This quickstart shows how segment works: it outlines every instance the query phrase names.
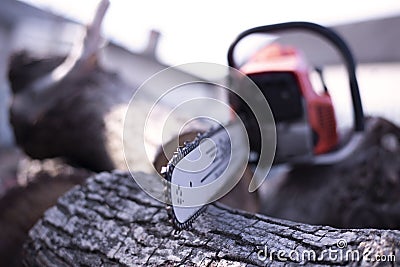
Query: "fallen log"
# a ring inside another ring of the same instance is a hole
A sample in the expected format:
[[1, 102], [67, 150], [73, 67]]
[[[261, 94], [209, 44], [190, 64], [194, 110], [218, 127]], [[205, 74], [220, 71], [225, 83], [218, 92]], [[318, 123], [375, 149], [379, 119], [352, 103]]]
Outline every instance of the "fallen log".
[[[45, 107], [28, 99], [22, 101], [20, 97], [26, 93], [18, 93], [21, 87], [20, 83], [30, 79], [29, 75], [36, 75], [30, 70], [35, 69], [40, 72], [60, 62], [63, 58], [52, 58], [44, 60], [34, 60], [25, 54], [15, 55], [10, 74], [11, 83], [15, 94], [10, 113], [10, 117], [17, 143], [29, 157], [40, 159], [56, 157], [62, 157], [80, 166], [96, 171], [110, 170], [125, 167], [125, 163], [123, 159], [123, 147], [120, 138], [123, 121], [124, 110], [118, 109], [112, 120], [104, 120], [108, 113], [113, 113], [113, 108], [117, 109], [120, 103], [128, 101], [134, 89], [122, 81], [117, 75], [104, 71], [98, 66], [83, 79], [73, 80], [69, 79], [59, 84], [54, 92], [57, 96], [57, 100]], [[118, 139], [113, 131], [117, 127]], [[34, 110], [40, 110], [39, 114]], [[116, 97], [109, 97], [116, 94]]]
[[[107, 150], [104, 134], [97, 134], [104, 129], [104, 114], [110, 111], [111, 107], [120, 103], [121, 98], [113, 99], [112, 103], [101, 94], [111, 95], [121, 88], [125, 88], [122, 98], [128, 101], [133, 90], [112, 73], [105, 72], [98, 64], [98, 53], [101, 42], [101, 25], [109, 5], [109, 0], [100, 0], [91, 22], [86, 28], [85, 34], [75, 42], [69, 54], [65, 57], [55, 57], [39, 60], [35, 60], [24, 53], [18, 54], [11, 57], [8, 75], [13, 93], [13, 98], [10, 110], [10, 118], [17, 144], [31, 157], [40, 159], [58, 157], [64, 157], [84, 167], [95, 171], [112, 169], [116, 167]], [[89, 130], [80, 132], [83, 124]], [[82, 141], [81, 135], [91, 142]], [[69, 114], [64, 117], [65, 112]]]
[[29, 229], [40, 219], [46, 209], [54, 205], [59, 197], [76, 185], [84, 182], [92, 173], [84, 169], [72, 167], [66, 164], [59, 159], [50, 159], [42, 161], [36, 160], [32, 160], [26, 157], [21, 156], [23, 159], [16, 163], [18, 169], [13, 171], [13, 180], [16, 184], [11, 188], [4, 188], [5, 192], [0, 197], [0, 266], [20, 266], [22, 246], [27, 237]]
[[[168, 219], [164, 204], [152, 199], [140, 189], [129, 174], [120, 172], [102, 173], [90, 178], [84, 186], [75, 188], [59, 199], [57, 205], [48, 210], [43, 217], [31, 230], [24, 248], [23, 261], [26, 266], [106, 266], [113, 265], [136, 266], [144, 265], [159, 266], [179, 265], [184, 266], [242, 266], [246, 265], [259, 266], [271, 265], [278, 266], [295, 266], [301, 264], [316, 266], [346, 265], [353, 266], [369, 266], [379, 259], [394, 266], [400, 264], [400, 231], [395, 230], [355, 229], [342, 230], [324, 226], [302, 224], [234, 210], [217, 203], [210, 205], [204, 214], [197, 219], [191, 229], [180, 232], [175, 231]], [[135, 176], [146, 175], [149, 180], [152, 176], [142, 173], [134, 173]]]
[[329, 166], [297, 166], [276, 179], [267, 180], [263, 186], [265, 190], [260, 190], [262, 213], [274, 217], [311, 224], [319, 224], [328, 225], [339, 228], [367, 228], [400, 229], [400, 128], [392, 123], [381, 118], [368, 118], [366, 122], [366, 130], [361, 142], [354, 153], [347, 159], [337, 164]]

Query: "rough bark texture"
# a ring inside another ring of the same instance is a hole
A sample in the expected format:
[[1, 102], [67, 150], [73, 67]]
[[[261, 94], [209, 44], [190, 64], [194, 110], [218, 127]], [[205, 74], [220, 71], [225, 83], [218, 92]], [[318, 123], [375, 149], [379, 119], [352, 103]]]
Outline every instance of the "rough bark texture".
[[344, 161], [332, 166], [311, 166], [294, 168], [279, 178], [268, 181], [263, 185], [266, 190], [261, 190], [260, 195], [262, 199], [262, 213], [274, 217], [311, 224], [319, 224], [342, 228], [367, 228], [400, 229], [400, 129], [395, 125], [383, 119], [377, 118], [368, 118], [366, 125], [366, 132], [360, 145], [350, 157]]
[[[159, 266], [163, 265], [204, 266], [253, 265], [298, 266], [297, 258], [288, 254], [291, 250], [301, 253], [307, 250], [313, 250], [317, 255], [321, 255], [323, 250], [334, 249], [343, 246], [345, 251], [357, 251], [362, 254], [368, 251], [370, 255], [400, 255], [400, 232], [395, 230], [391, 231], [367, 229], [363, 230], [340, 230], [325, 226], [314, 226], [286, 221], [232, 210], [219, 204], [211, 204], [204, 214], [198, 218], [191, 229], [176, 233], [168, 220], [164, 205], [146, 195], [135, 183], [129, 174], [119, 173], [103, 173], [88, 179], [86, 185], [73, 189], [60, 198], [56, 206], [48, 210], [43, 217], [31, 230], [25, 247], [23, 260], [26, 266], [83, 266], [148, 265]], [[364, 257], [359, 259], [340, 257], [334, 258], [324, 254], [321, 260], [304, 261], [299, 257], [301, 262], [308, 265], [323, 266], [333, 265], [368, 266], [372, 264]], [[258, 251], [263, 250], [267, 245], [267, 260], [258, 259]], [[397, 258], [397, 261], [385, 262], [385, 266], [390, 265], [394, 266], [400, 263]], [[276, 255], [280, 249], [285, 253]], [[141, 172], [133, 175], [146, 175]]]

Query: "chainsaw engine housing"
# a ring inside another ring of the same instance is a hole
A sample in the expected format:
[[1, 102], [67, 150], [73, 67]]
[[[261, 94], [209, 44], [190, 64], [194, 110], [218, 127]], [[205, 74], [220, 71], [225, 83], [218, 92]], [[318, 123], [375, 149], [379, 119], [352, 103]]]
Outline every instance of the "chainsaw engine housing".
[[[259, 87], [269, 104], [275, 120], [277, 135], [277, 145], [275, 159], [275, 163], [289, 162], [306, 160], [316, 155], [326, 153], [333, 150], [338, 145], [338, 138], [334, 111], [331, 99], [328, 92], [316, 93], [310, 80], [310, 70], [302, 54], [294, 48], [281, 46], [276, 43], [265, 47], [254, 54], [240, 69], [244, 73]], [[232, 94], [230, 100], [231, 105], [236, 112], [242, 116], [250, 136], [250, 145], [252, 150], [258, 153], [260, 152], [260, 134], [259, 127], [249, 107]], [[239, 90], [246, 90], [245, 87]]]

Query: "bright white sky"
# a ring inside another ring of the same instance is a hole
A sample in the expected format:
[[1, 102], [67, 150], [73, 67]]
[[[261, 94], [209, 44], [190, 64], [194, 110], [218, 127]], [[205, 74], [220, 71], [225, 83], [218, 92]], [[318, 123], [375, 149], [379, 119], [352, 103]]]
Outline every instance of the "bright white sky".
[[[182, 0], [156, 0], [134, 1], [111, 0], [111, 5], [106, 16], [103, 27], [105, 35], [129, 48], [136, 50], [142, 49], [147, 40], [147, 34], [150, 29], [157, 29], [163, 33], [158, 52], [159, 58], [164, 62], [170, 64], [176, 64], [199, 61], [226, 63], [226, 55], [230, 42], [242, 31], [251, 27], [274, 23], [297, 20], [304, 20], [329, 25], [400, 14], [400, 0], [394, 0], [283, 0], [253, 0], [243, 1], [221, 0], [186, 1]], [[95, 9], [98, 0], [22, 0], [24, 1], [69, 17], [84, 23], [89, 21]]]

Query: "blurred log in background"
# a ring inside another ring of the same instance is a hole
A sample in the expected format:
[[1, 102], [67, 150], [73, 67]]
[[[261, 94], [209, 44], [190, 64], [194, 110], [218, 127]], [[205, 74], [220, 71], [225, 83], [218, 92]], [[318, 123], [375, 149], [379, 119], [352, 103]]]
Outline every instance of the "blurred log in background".
[[[70, 47], [62, 53], [37, 54], [31, 52], [19, 53], [10, 58], [11, 44], [0, 49], [2, 62], [9, 58], [10, 66], [2, 65], [0, 92], [7, 97], [1, 98], [0, 108], [7, 111], [9, 103], [12, 127], [10, 132], [7, 112], [0, 112], [1, 153], [0, 172], [1, 177], [0, 200], [1, 247], [0, 256], [2, 263], [18, 264], [20, 250], [30, 228], [42, 215], [44, 210], [56, 203], [56, 198], [76, 184], [80, 184], [93, 172], [126, 169], [121, 140], [124, 114], [131, 95], [142, 82], [156, 72], [166, 67], [154, 57], [154, 43], [143, 53], [134, 53], [114, 44], [101, 47], [98, 32], [99, 24], [94, 23], [92, 38], [76, 40], [74, 53], [66, 54]], [[372, 118], [368, 120], [368, 129], [364, 142], [355, 155], [338, 166], [294, 168], [269, 179], [256, 196], [246, 194], [246, 179], [230, 196], [237, 201], [229, 202], [237, 208], [258, 211], [272, 216], [310, 224], [330, 225], [340, 228], [361, 228], [398, 229], [400, 225], [399, 130], [396, 125], [382, 119]], [[200, 220], [209, 220], [203, 229], [182, 234], [198, 237], [202, 245], [192, 250], [187, 249], [180, 253], [178, 249], [197, 245], [185, 241], [185, 237], [173, 237], [162, 206], [155, 204], [155, 213], [148, 225], [140, 225], [140, 218], [145, 212], [138, 202], [131, 207], [140, 211], [130, 219], [119, 221], [117, 214], [107, 223], [120, 222], [122, 226], [141, 229], [151, 238], [153, 234], [159, 247], [164, 247], [168, 253], [174, 251], [179, 259], [171, 259], [164, 262], [196, 263], [195, 255], [202, 255], [208, 261], [236, 261], [244, 263], [249, 259], [240, 255], [241, 244], [248, 249], [257, 243], [246, 246], [248, 239], [268, 237], [277, 242], [275, 247], [301, 245], [310, 246], [309, 241], [304, 241], [302, 236], [315, 233], [311, 240], [328, 235], [340, 237], [345, 231], [324, 227], [295, 224], [255, 215], [256, 224], [263, 224], [257, 229], [259, 236], [247, 235], [243, 239], [217, 227], [225, 223], [238, 231], [232, 220], [242, 220], [243, 224], [252, 223], [247, 213], [236, 212], [218, 205], [212, 207]], [[57, 204], [32, 231], [26, 251], [29, 255], [26, 262], [34, 263], [49, 256], [83, 259], [69, 251], [62, 255], [53, 255], [58, 244], [46, 251], [41, 242], [48, 242], [37, 235], [53, 224], [56, 211], [64, 204]], [[354, 238], [347, 239], [360, 249], [361, 243], [385, 250], [391, 248], [398, 252], [397, 231], [353, 230]], [[128, 176], [105, 175], [92, 179], [89, 184], [99, 186], [111, 192], [129, 192], [143, 196], [135, 186], [125, 182]], [[378, 99], [389, 99], [393, 96], [384, 92], [389, 80], [387, 75], [374, 83], [360, 81], [366, 93], [361, 95], [371, 104]], [[142, 253], [143, 258], [137, 258], [137, 263], [149, 262], [159, 263], [161, 254], [146, 255], [153, 247], [137, 248], [141, 243], [134, 240], [126, 249]], [[139, 168], [154, 171], [147, 160], [136, 152], [132, 146], [129, 161]], [[240, 245], [236, 252], [223, 256], [225, 249], [218, 251], [214, 240]], [[11, 40], [10, 35], [18, 26], [7, 22], [0, 33], [1, 40]], [[95, 251], [95, 257], [106, 260], [107, 254], [101, 254], [112, 245], [108, 235], [104, 234], [99, 240], [104, 241], [104, 251]], [[48, 75], [61, 67], [68, 71], [56, 81], [48, 79]], [[88, 211], [101, 208], [102, 204], [93, 200], [83, 204]], [[160, 142], [149, 137], [148, 142], [152, 145], [154, 158]], [[118, 260], [125, 263], [133, 263], [132, 254], [127, 252], [126, 256], [121, 256]], [[278, 231], [268, 234], [269, 229], [278, 229], [282, 223], [287, 231], [283, 237]], [[84, 191], [86, 187], [74, 191], [60, 201], [72, 202], [71, 195]], [[291, 230], [300, 231], [298, 243], [292, 240]], [[61, 45], [54, 39], [42, 52]], [[169, 108], [166, 104], [157, 111], [161, 118]], [[361, 75], [381, 78], [371, 65], [375, 75], [371, 75], [361, 69]], [[121, 185], [113, 189], [108, 182], [115, 178]], [[133, 137], [144, 129], [136, 129], [134, 121], [131, 128]], [[82, 233], [72, 232], [70, 239], [80, 238]], [[86, 224], [86, 218], [77, 219], [76, 225]], [[221, 221], [215, 227], [211, 222], [219, 216]], [[151, 105], [147, 99], [142, 99], [139, 105]], [[393, 113], [393, 121], [399, 122], [398, 113]], [[12, 131], [19, 149], [14, 147]], [[175, 118], [177, 125], [185, 118]], [[101, 177], [111, 179], [102, 184]], [[117, 209], [111, 208], [110, 213], [118, 213]], [[35, 258], [42, 252], [50, 254]], [[211, 242], [209, 248], [201, 242]], [[38, 17], [52, 16], [39, 13]], [[119, 196], [118, 201], [125, 202], [124, 198]], [[376, 94], [378, 84], [380, 95]], [[12, 102], [7, 100], [12, 94]], [[161, 228], [154, 227], [159, 222]], [[117, 239], [125, 236], [125, 231]], [[190, 75], [185, 72], [177, 75]], [[75, 204], [69, 203], [72, 210]]]

